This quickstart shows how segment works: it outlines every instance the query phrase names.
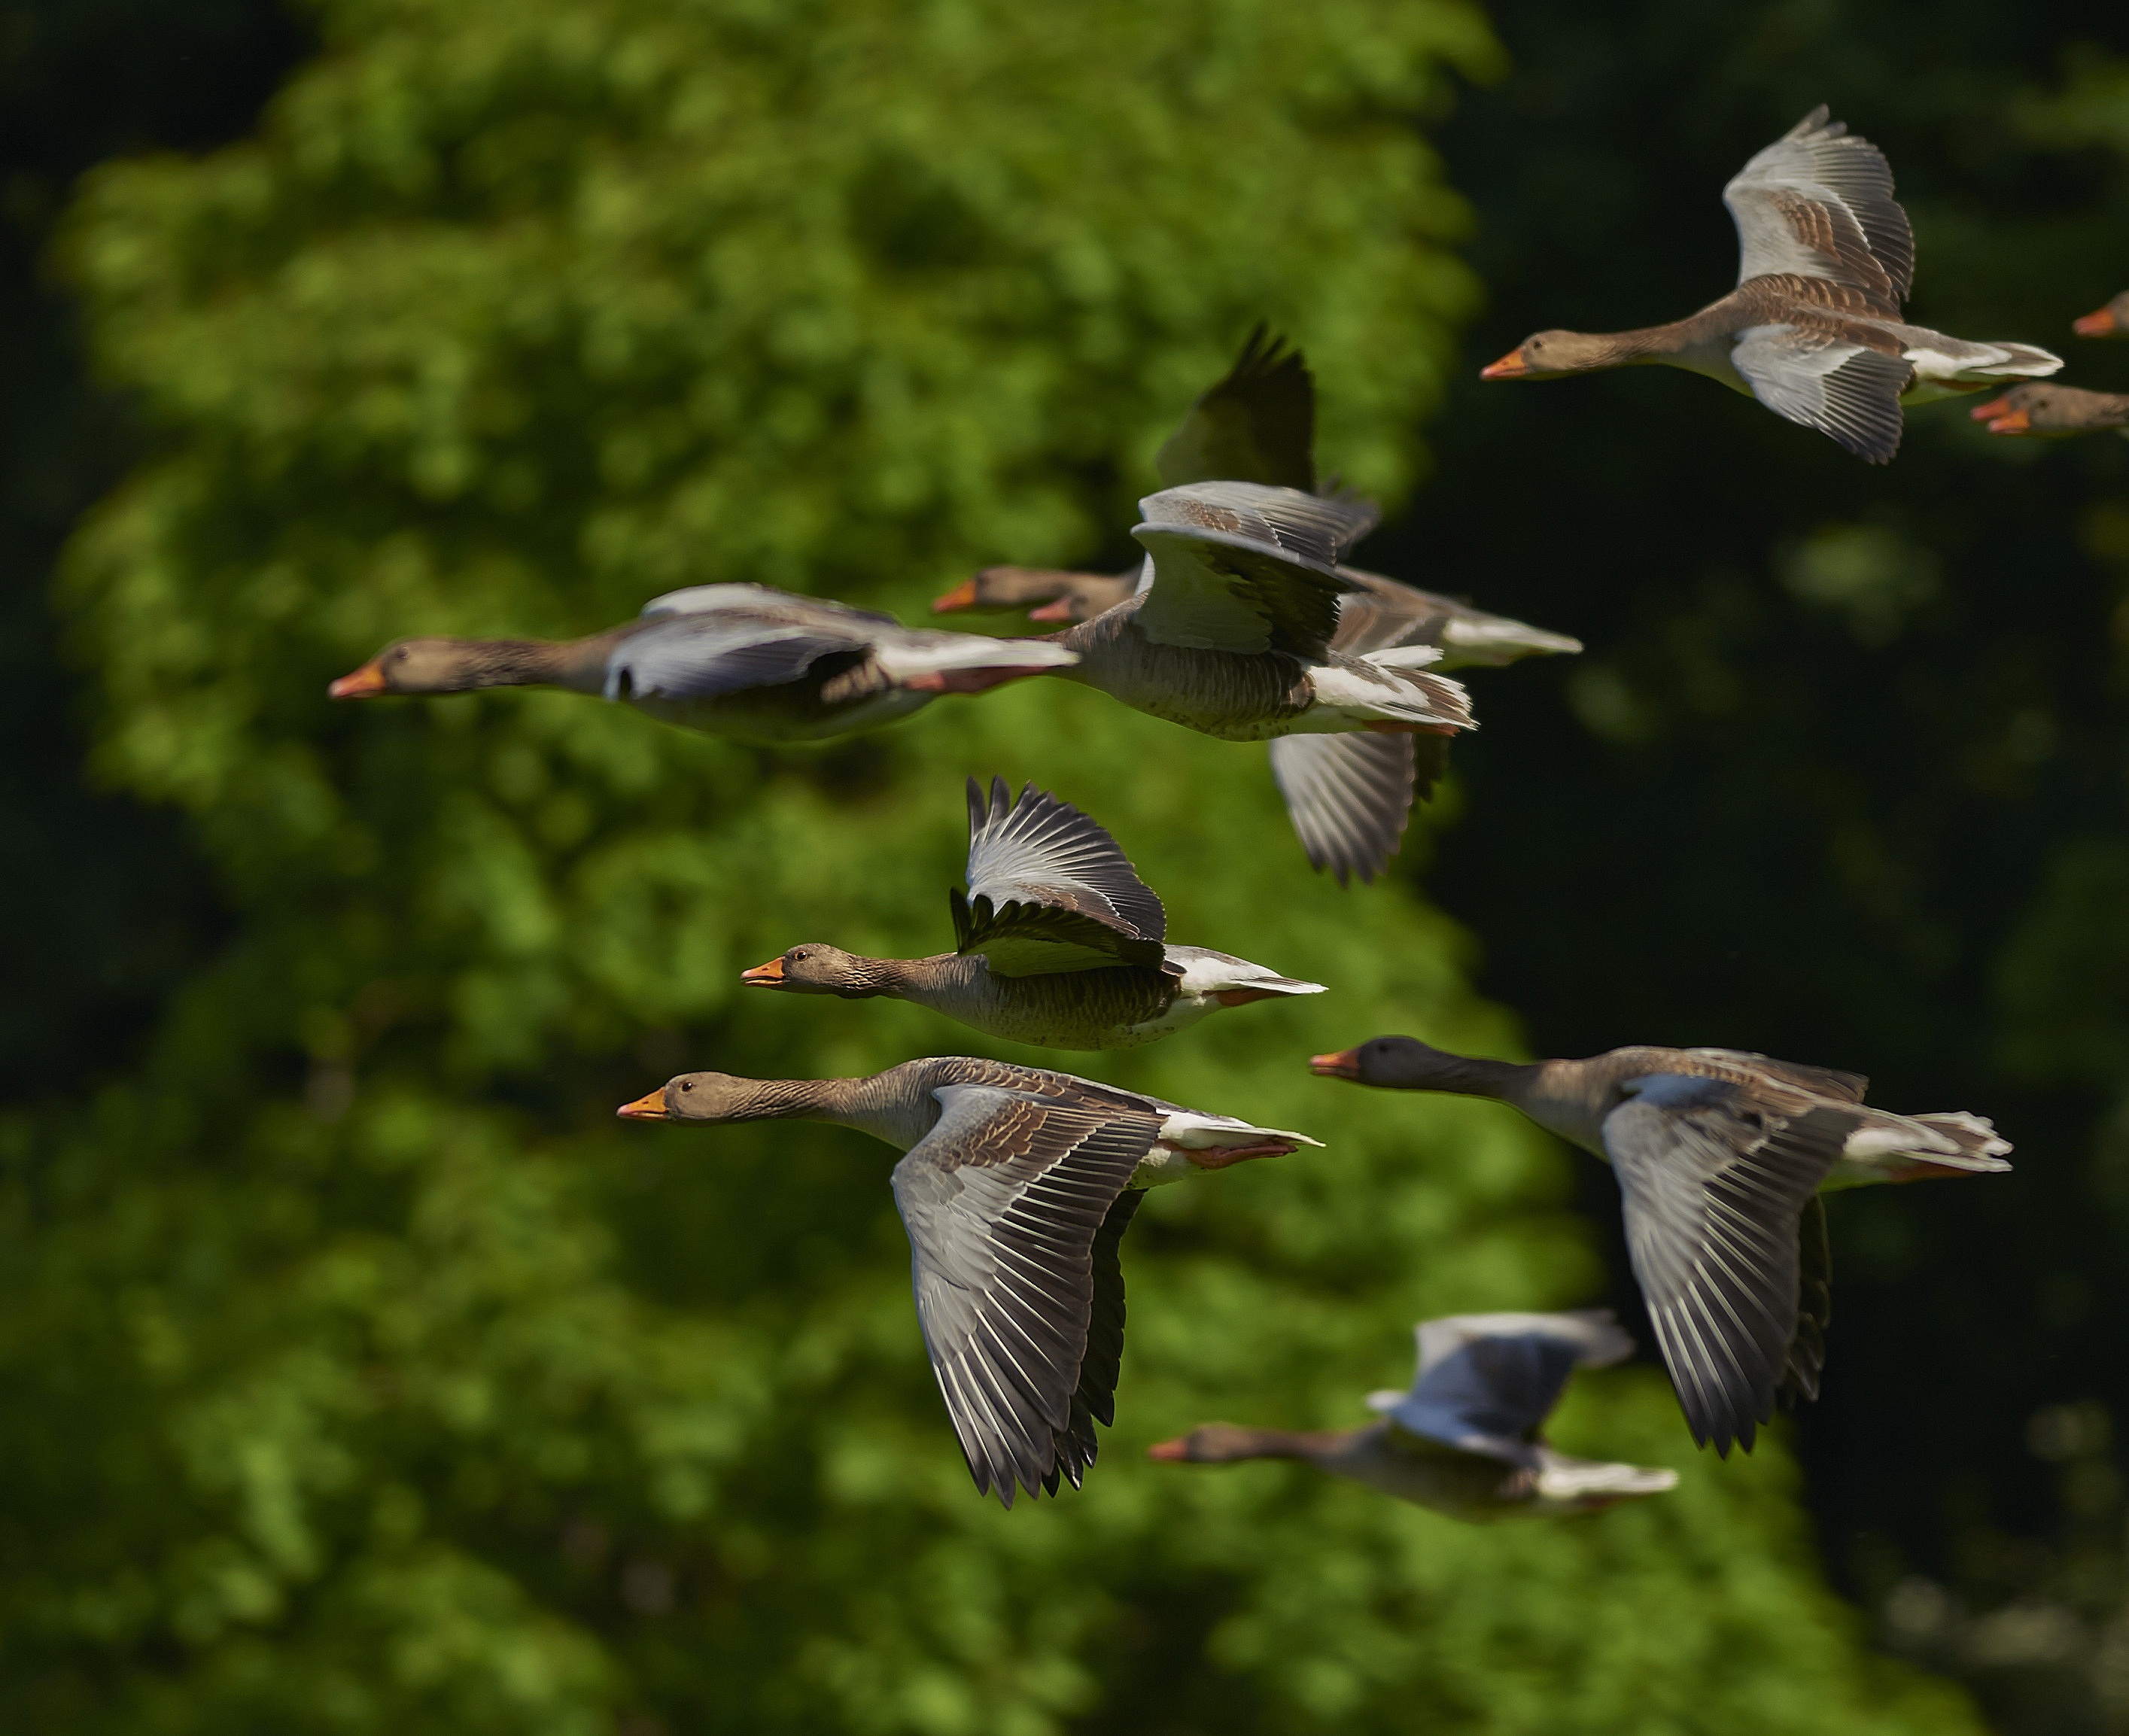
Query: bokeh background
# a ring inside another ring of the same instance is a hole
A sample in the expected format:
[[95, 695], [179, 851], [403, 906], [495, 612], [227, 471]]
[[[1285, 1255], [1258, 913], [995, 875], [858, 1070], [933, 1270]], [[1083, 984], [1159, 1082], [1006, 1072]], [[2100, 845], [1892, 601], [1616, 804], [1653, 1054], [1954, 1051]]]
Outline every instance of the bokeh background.
[[[1817, 101], [1887, 148], [1918, 233], [1917, 319], [2062, 348], [2074, 383], [2129, 388], [2129, 350], [2071, 339], [2067, 321], [2129, 284], [2129, 19], [2103, 5], [1224, 0], [1049, 8], [960, 0], [8, 0], [0, 6], [0, 1720], [35, 1732], [2107, 1732], [2129, 1729], [2129, 1547], [2115, 1418], [2129, 1426], [2128, 445], [1990, 442], [1950, 405], [1920, 412], [1884, 472], [1698, 380], [1650, 371], [1537, 388], [1480, 388], [1474, 369], [1536, 326], [1647, 324], [1720, 293], [1735, 269], [1721, 183]], [[551, 693], [335, 709], [322, 685], [398, 633], [588, 631], [677, 583], [750, 578], [915, 613], [981, 561], [1116, 563], [1163, 432], [1261, 316], [1305, 345], [1323, 391], [1321, 461], [1391, 504], [1369, 564], [1584, 639], [1585, 658], [1475, 678], [1484, 725], [1386, 883], [1343, 894], [1306, 872], [1256, 752], [1197, 740], [1059, 684], [1028, 683], [819, 754], [760, 754]], [[1084, 1492], [1004, 1514], [972, 1496], [922, 1360], [881, 1147], [834, 1129], [621, 1129], [610, 1111], [683, 1064], [813, 1074], [986, 1045], [908, 1007], [738, 998], [736, 971], [802, 939], [907, 953], [942, 944], [967, 773], [1036, 778], [1106, 820], [1169, 900], [1174, 932], [1336, 985], [1083, 1070], [1323, 1136], [1329, 1150], [1155, 1195], [1126, 1245], [1133, 1322], [1116, 1431]], [[1307, 1053], [1394, 1028], [1503, 1054], [1714, 1042], [1871, 1072], [1887, 1104], [1991, 1113], [2020, 1143], [2014, 1178], [1836, 1201], [1836, 1313], [1824, 1398], [1745, 1460], [1696, 1456], [1652, 1366], [1588, 1379], [1559, 1420], [1567, 1448], [1679, 1467], [1677, 1496], [1574, 1525], [1467, 1529], [1275, 1464], [1191, 1475], [1137, 1455], [1198, 1420], [1338, 1426], [1406, 1372], [1414, 1318], [1481, 1308], [1632, 1303], [1608, 1177], [1485, 1106], [1360, 1093], [1305, 1077]]]

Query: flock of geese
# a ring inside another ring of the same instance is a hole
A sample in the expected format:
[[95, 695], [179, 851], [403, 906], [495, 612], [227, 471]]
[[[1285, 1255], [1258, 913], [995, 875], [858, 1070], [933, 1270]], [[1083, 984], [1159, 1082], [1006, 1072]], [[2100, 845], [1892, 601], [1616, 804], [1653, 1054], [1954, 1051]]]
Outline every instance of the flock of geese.
[[[1141, 501], [1138, 565], [1116, 574], [992, 566], [937, 599], [936, 611], [1021, 611], [1055, 630], [1010, 638], [903, 625], [891, 616], [749, 584], [705, 584], [655, 598], [636, 620], [577, 641], [407, 638], [331, 685], [338, 699], [542, 684], [601, 696], [683, 728], [772, 744], [817, 741], [893, 722], [941, 698], [1041, 676], [1081, 682], [1140, 711], [1228, 741], [1262, 742], [1306, 854], [1342, 883], [1381, 872], [1473, 709], [1455, 670], [1579, 651], [1578, 642], [1350, 566], [1347, 554], [1378, 523], [1373, 504], [1318, 483], [1312, 380], [1301, 355], [1260, 329], [1158, 453], [1159, 491]], [[1147, 1188], [1317, 1145], [1317, 1140], [1041, 1067], [956, 1055], [912, 1060], [862, 1079], [763, 1080], [688, 1072], [619, 1110], [628, 1119], [716, 1124], [803, 1118], [860, 1129], [903, 1151], [891, 1183], [910, 1240], [917, 1318], [948, 1415], [979, 1490], [1002, 1501], [1081, 1484], [1112, 1416], [1126, 1319], [1119, 1244]], [[1521, 1063], [1451, 1055], [1409, 1037], [1387, 1036], [1310, 1059], [1316, 1074], [1369, 1087], [1491, 1097], [1612, 1166], [1621, 1190], [1631, 1266], [1695, 1443], [1749, 1450], [1779, 1404], [1817, 1396], [1831, 1311], [1824, 1191], [1846, 1186], [2004, 1172], [2009, 1144], [1966, 1112], [1902, 1115], [1865, 1105], [1863, 1077], [1727, 1049], [1630, 1046], [1590, 1058]], [[1893, 456], [1905, 404], [2054, 372], [2060, 359], [2031, 345], [1960, 340], [1902, 321], [1914, 250], [1884, 157], [1818, 110], [1750, 161], [1724, 191], [1741, 242], [1738, 288], [1689, 318], [1624, 334], [1537, 333], [1484, 373], [1527, 379], [1655, 361], [1712, 375], [1874, 463]], [[879, 959], [808, 939], [741, 976], [769, 992], [906, 999], [995, 1038], [1062, 1051], [1131, 1048], [1255, 1001], [1323, 994], [1325, 987], [1212, 948], [1169, 943], [1163, 902], [1101, 824], [1050, 792], [969, 780], [966, 886], [950, 892], [954, 949], [919, 959]], [[1461, 1518], [1584, 1511], [1674, 1487], [1674, 1472], [1570, 1458], [1546, 1444], [1542, 1429], [1574, 1369], [1619, 1362], [1633, 1346], [1607, 1313], [1466, 1315], [1422, 1323], [1414, 1384], [1368, 1399], [1379, 1421], [1337, 1433], [1210, 1424], [1150, 1449], [1155, 1460], [1200, 1463], [1284, 1457]], [[1998, 433], [2055, 432], [2089, 394], [2025, 384], [1977, 412]], [[2129, 294], [2077, 324], [2089, 335], [2129, 330]]]

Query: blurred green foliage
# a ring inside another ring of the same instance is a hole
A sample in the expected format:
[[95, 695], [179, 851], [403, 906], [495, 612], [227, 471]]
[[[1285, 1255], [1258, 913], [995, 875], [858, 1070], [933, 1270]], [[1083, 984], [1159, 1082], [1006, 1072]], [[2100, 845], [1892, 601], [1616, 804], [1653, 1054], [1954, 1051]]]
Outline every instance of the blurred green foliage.
[[[1136, 1458], [1142, 1443], [1203, 1419], [1335, 1424], [1402, 1371], [1421, 1314], [1580, 1301], [1603, 1282], [1560, 1152], [1486, 1106], [1355, 1092], [1306, 1076], [1307, 1052], [1391, 1026], [1500, 1050], [1516, 1032], [1468, 988], [1470, 944], [1404, 883], [1342, 895], [1305, 869], [1258, 754], [1161, 727], [1064, 683], [1027, 683], [814, 757], [762, 755], [558, 693], [331, 708], [323, 683], [400, 632], [591, 630], [676, 583], [755, 579], [912, 611], [978, 560], [1085, 559], [1112, 545], [1167, 424], [1260, 315], [1305, 342], [1323, 388], [1325, 464], [1393, 500], [1417, 473], [1416, 415], [1437, 399], [1476, 286], [1450, 250], [1466, 221], [1416, 121], [1499, 58], [1483, 19], [1456, 0], [1032, 9], [994, 3], [338, 0], [319, 9], [322, 50], [275, 101], [255, 142], [93, 176], [64, 240], [106, 381], [131, 397], [153, 448], [74, 541], [64, 594], [96, 689], [98, 776], [185, 816], [231, 925], [167, 1001], [150, 1042], [101, 1083], [0, 1119], [0, 1623], [9, 1728], [78, 1732], [1039, 1730], [1945, 1731], [1969, 1727], [1957, 1696], [1861, 1650], [1853, 1619], [1820, 1586], [1779, 1445], [1727, 1465], [1691, 1454], [1668, 1391], [1646, 1367], [1582, 1382], [1557, 1428], [1565, 1447], [1684, 1467], [1677, 1496], [1569, 1525], [1467, 1529], [1279, 1465], [1192, 1476]], [[970, 1038], [909, 1006], [735, 999], [737, 968], [807, 937], [888, 953], [939, 944], [967, 771], [1038, 778], [1109, 823], [1168, 901], [1175, 934], [1332, 981], [1322, 1003], [1253, 1009], [1152, 1049], [1077, 1063], [1185, 1101], [1315, 1130], [1331, 1149], [1155, 1195], [1129, 1239], [1131, 1333], [1111, 1449], [1083, 1492], [1006, 1514], [972, 1494], [923, 1363], [882, 1148], [834, 1129], [621, 1130], [610, 1111], [683, 1063], [775, 1074], [863, 1071]], [[1488, 681], [1480, 703], [1514, 704], [1522, 671]]]

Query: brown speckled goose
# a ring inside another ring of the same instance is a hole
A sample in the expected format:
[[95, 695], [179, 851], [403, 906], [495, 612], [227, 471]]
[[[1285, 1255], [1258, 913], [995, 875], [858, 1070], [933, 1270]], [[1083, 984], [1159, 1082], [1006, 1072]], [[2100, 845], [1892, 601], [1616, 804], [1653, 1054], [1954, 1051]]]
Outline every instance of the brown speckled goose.
[[1366, 1402], [1384, 1419], [1369, 1428], [1309, 1433], [1212, 1424], [1148, 1449], [1155, 1461], [1216, 1464], [1266, 1458], [1291, 1458], [1461, 1520], [1485, 1520], [1518, 1515], [1557, 1516], [1588, 1512], [1674, 1488], [1678, 1477], [1672, 1470], [1576, 1458], [1551, 1448], [1541, 1432], [1576, 1368], [1605, 1367], [1630, 1356], [1634, 1345], [1607, 1310], [1548, 1314], [1508, 1313], [1447, 1317], [1417, 1325], [1418, 1368], [1410, 1391], [1372, 1393]]
[[2129, 395], [2086, 390], [2050, 383], [2028, 383], [1970, 411], [1974, 420], [1986, 422], [1989, 434], [2003, 436], [2065, 436], [2121, 429], [2129, 423]]
[[1771, 1420], [1778, 1396], [1815, 1398], [1830, 1310], [1830, 1260], [1821, 1191], [1863, 1183], [2005, 1171], [2009, 1146], [1987, 1120], [1961, 1111], [1904, 1116], [1864, 1106], [1862, 1077], [1724, 1049], [1634, 1046], [1586, 1059], [1521, 1063], [1454, 1056], [1407, 1037], [1385, 1037], [1311, 1061], [1317, 1073], [1375, 1086], [1486, 1096], [1510, 1104], [1558, 1136], [1612, 1164], [1621, 1187], [1630, 1260], [1694, 1440], [1726, 1456], [1733, 1440], [1750, 1450], [1758, 1425]]
[[2079, 335], [2092, 338], [2129, 336], [2129, 290], [2118, 294], [2101, 308], [2073, 321], [2073, 329]]
[[1883, 153], [1829, 119], [1822, 104], [1781, 139], [1754, 156], [1723, 192], [1741, 245], [1738, 288], [1684, 321], [1616, 334], [1541, 331], [1482, 372], [1484, 378], [1551, 378], [1631, 364], [1665, 364], [1703, 373], [1756, 399], [1779, 416], [1827, 434], [1847, 450], [1874, 464], [1890, 461], [1903, 433], [1902, 406], [2057, 370], [2061, 359], [2041, 348], [2013, 342], [1971, 342], [1903, 322], [1901, 307], [1911, 290], [1914, 259], [1912, 234]]
[[1056, 1072], [955, 1056], [912, 1061], [864, 1078], [764, 1082], [708, 1072], [683, 1074], [617, 1111], [626, 1118], [717, 1123], [802, 1118], [855, 1127], [906, 1152], [891, 1177], [897, 1206], [909, 1236], [918, 1320], [942, 1396], [979, 1492], [992, 1491], [1009, 1508], [1017, 1489], [1056, 1493], [1061, 1478], [1077, 1487], [1098, 1452], [1094, 1423], [1111, 1424], [1126, 1319], [1118, 1245], [1145, 1188], [1320, 1142]]
[[1003, 640], [934, 630], [905, 630], [890, 616], [754, 585], [724, 584], [690, 587], [653, 599], [638, 620], [574, 642], [423, 637], [398, 641], [329, 688], [335, 699], [455, 692], [494, 687], [554, 686], [620, 701], [662, 721], [706, 733], [772, 743], [818, 740], [878, 726], [907, 715], [945, 692], [973, 692], [1072, 663], [1074, 653], [1041, 640]]
[[957, 951], [915, 960], [875, 958], [810, 942], [743, 973], [743, 982], [773, 990], [856, 998], [888, 996], [921, 1004], [974, 1028], [1008, 1039], [1064, 1049], [1116, 1049], [1152, 1042], [1222, 1009], [1269, 998], [1322, 993], [1323, 985], [1290, 978], [1224, 953], [1165, 944], [1165, 909], [1107, 831], [1079, 809], [1028, 784], [1015, 803], [1003, 779], [994, 779], [988, 801], [974, 778], [969, 780], [968, 892], [950, 895]]

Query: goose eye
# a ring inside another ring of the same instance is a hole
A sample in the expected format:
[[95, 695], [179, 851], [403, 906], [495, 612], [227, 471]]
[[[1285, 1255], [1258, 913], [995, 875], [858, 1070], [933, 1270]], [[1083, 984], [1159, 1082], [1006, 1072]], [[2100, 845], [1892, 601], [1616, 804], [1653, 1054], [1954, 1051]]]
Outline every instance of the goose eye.
[[683, 1082], [680, 1087], [683, 1093], [692, 1092], [692, 1082]]

